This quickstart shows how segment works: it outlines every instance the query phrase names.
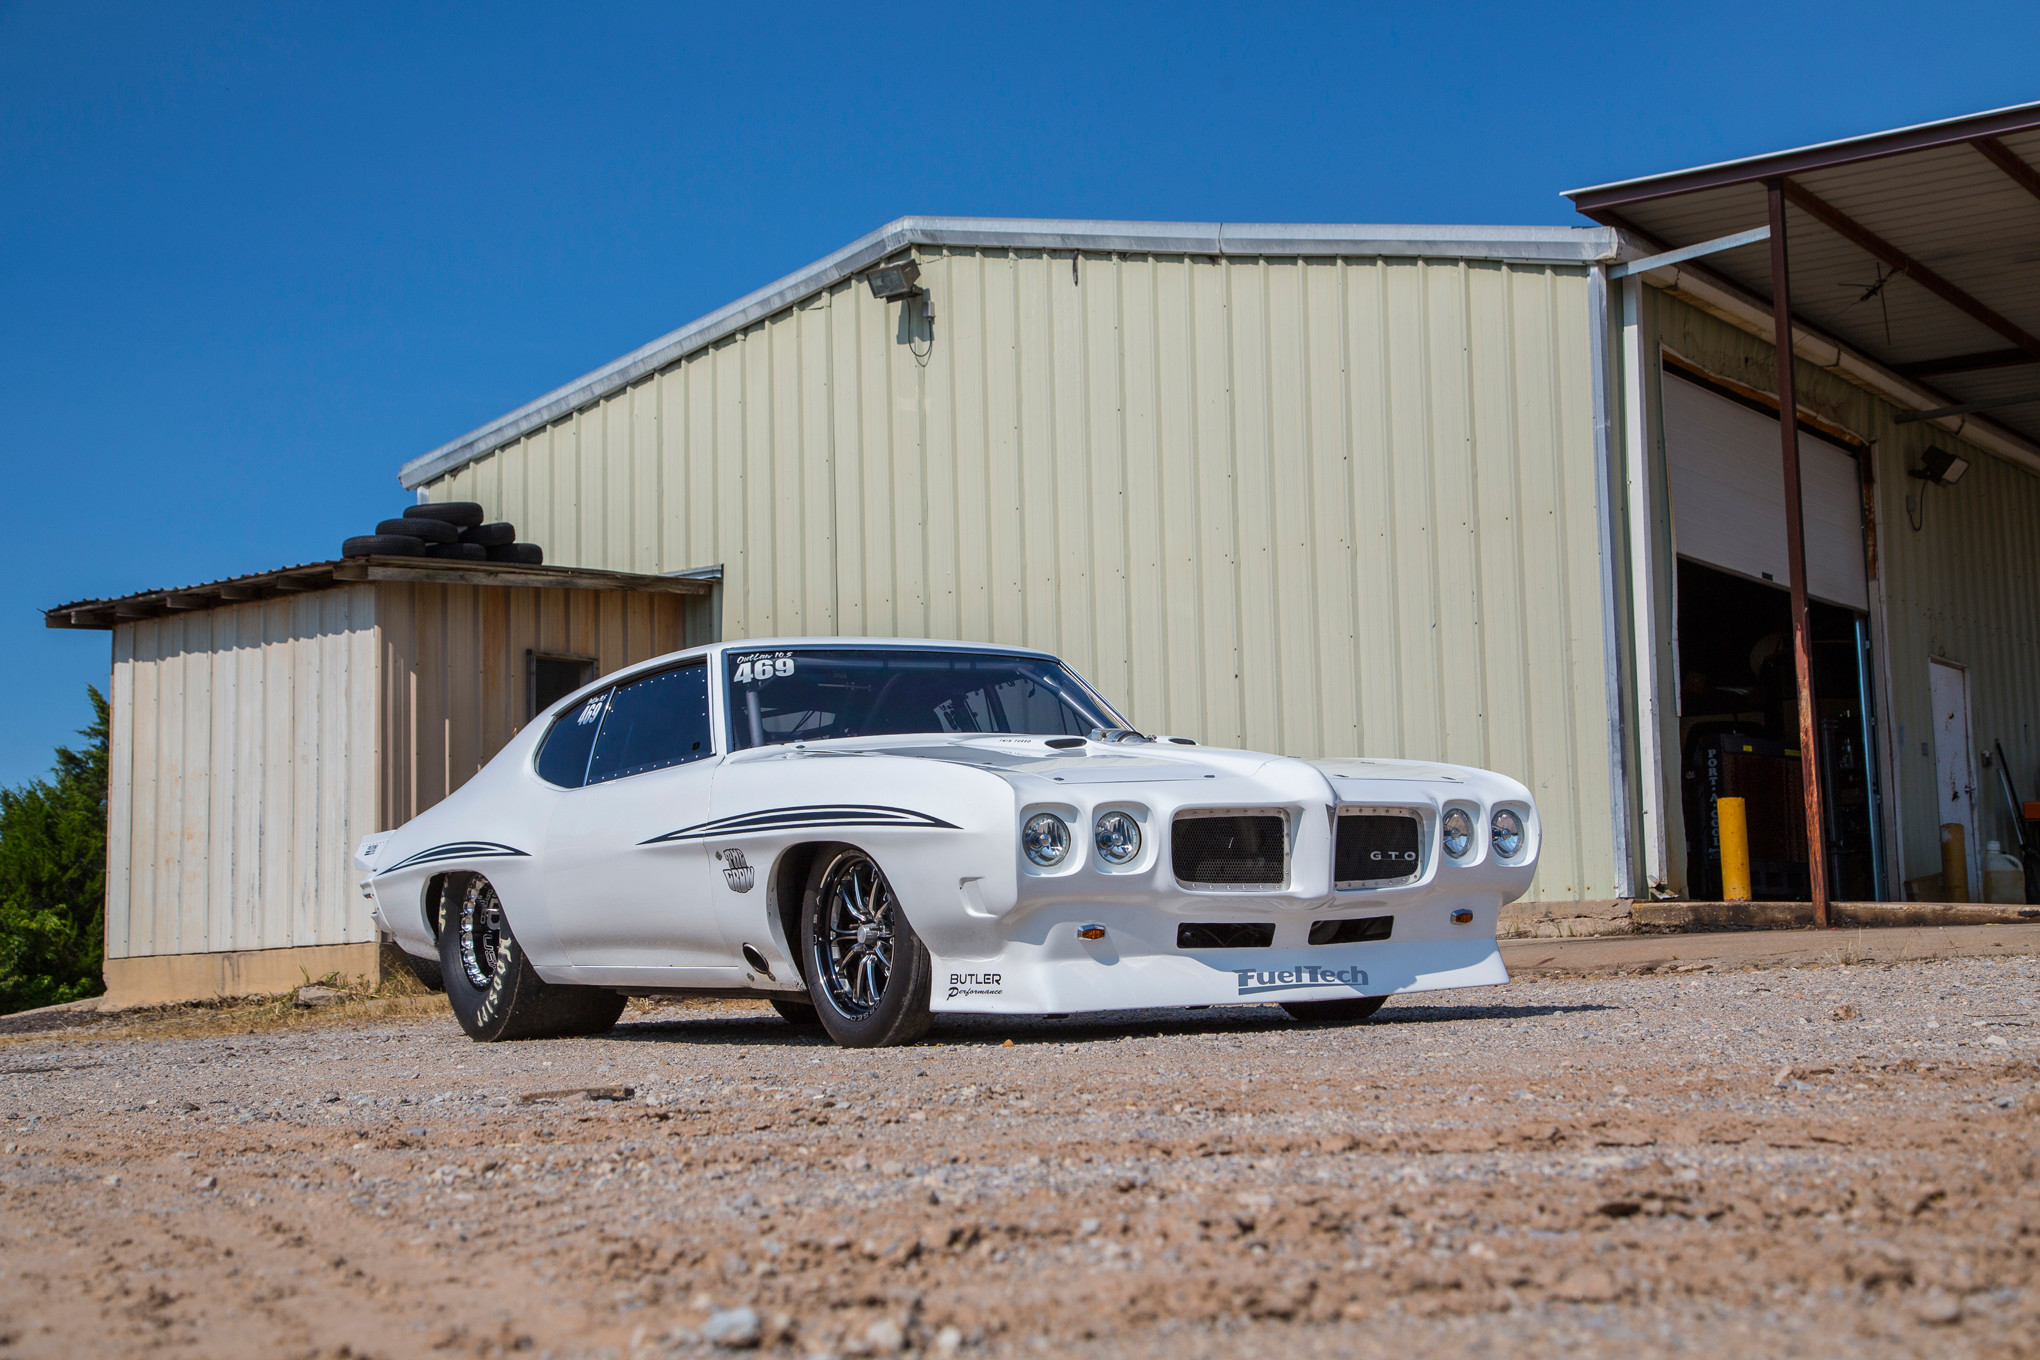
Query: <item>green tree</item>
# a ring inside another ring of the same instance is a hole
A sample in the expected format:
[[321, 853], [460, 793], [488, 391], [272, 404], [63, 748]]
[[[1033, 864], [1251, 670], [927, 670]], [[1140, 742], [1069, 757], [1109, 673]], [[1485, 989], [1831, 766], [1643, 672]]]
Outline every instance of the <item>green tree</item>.
[[82, 752], [59, 746], [50, 780], [35, 780], [16, 788], [0, 790], [0, 1013], [71, 1001], [103, 992], [102, 971], [106, 848], [109, 720], [107, 700], [96, 687], [87, 687], [95, 719], [79, 733], [89, 740]]

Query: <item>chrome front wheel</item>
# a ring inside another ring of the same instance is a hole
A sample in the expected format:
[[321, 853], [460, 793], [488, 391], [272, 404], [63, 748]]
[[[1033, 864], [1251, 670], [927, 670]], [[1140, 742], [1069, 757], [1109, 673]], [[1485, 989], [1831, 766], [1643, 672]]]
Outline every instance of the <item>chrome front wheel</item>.
[[897, 904], [889, 885], [875, 863], [858, 851], [842, 855], [831, 865], [822, 887], [823, 930], [816, 943], [820, 946], [819, 973], [836, 1008], [849, 1019], [864, 1019], [880, 1004], [893, 972], [896, 949]]
[[867, 853], [843, 845], [818, 854], [807, 884], [801, 928], [809, 987], [819, 1019], [835, 1041], [849, 1046], [868, 1047], [910, 1042], [925, 1033], [930, 1024], [929, 1003], [932, 963], [880, 867]]

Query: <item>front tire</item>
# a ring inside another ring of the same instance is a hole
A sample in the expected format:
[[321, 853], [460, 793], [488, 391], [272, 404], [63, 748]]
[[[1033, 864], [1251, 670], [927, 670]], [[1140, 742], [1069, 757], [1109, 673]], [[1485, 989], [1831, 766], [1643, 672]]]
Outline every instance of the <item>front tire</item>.
[[801, 936], [806, 978], [818, 1018], [830, 1037], [841, 1046], [857, 1048], [905, 1045], [924, 1037], [932, 1023], [929, 1001], [933, 970], [930, 959], [877, 863], [854, 846], [837, 846], [816, 856], [805, 889], [801, 919]]
[[514, 938], [493, 885], [479, 875], [471, 877], [458, 901], [447, 899], [439, 934], [440, 967], [449, 1001], [461, 1028], [472, 1038], [480, 1042], [596, 1035], [611, 1029], [624, 1008], [624, 997], [606, 989], [548, 984], [537, 975]]
[[1305, 1001], [1281, 1003], [1283, 1009], [1295, 1020], [1305, 1025], [1340, 1025], [1361, 1023], [1370, 1019], [1384, 1004], [1388, 997], [1362, 997], [1325, 1001]]
[[799, 1028], [813, 1028], [820, 1025], [820, 1020], [816, 1007], [809, 1001], [774, 995], [768, 1002], [786, 1023]]

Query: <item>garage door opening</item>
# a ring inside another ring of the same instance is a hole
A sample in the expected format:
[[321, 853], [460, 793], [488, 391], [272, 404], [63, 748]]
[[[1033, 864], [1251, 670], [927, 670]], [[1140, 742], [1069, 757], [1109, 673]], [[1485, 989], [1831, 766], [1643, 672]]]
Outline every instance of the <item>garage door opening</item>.
[[[1716, 798], [1741, 797], [1746, 801], [1753, 896], [1760, 900], [1808, 901], [1810, 889], [1800, 764], [1798, 709], [1788, 595], [1784, 588], [1681, 559], [1678, 564], [1678, 658], [1681, 690], [1680, 725], [1689, 897], [1720, 901], [1722, 878]], [[1817, 600], [1809, 602], [1830, 896], [1837, 900], [1884, 900], [1866, 617], [1855, 611]]]

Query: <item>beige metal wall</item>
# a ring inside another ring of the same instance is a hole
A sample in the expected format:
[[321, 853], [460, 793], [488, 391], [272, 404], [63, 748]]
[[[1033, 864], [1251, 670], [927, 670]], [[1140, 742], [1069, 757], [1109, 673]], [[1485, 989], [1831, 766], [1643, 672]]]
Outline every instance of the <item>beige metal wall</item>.
[[393, 828], [439, 801], [479, 770], [528, 721], [527, 650], [595, 657], [597, 675], [708, 640], [687, 632], [691, 615], [700, 634], [700, 605], [691, 597], [671, 594], [419, 583], [382, 583], [377, 604], [377, 641], [383, 684], [379, 710], [382, 752], [375, 829]]
[[375, 829], [377, 713], [374, 585], [359, 585], [115, 625], [113, 639], [106, 953], [109, 958], [369, 942], [375, 933], [352, 882], [351, 857], [359, 837]]
[[1146, 728], [1287, 753], [1426, 757], [1489, 766], [1525, 779], [1541, 802], [1548, 837], [1536, 892], [1551, 901], [1615, 895], [1585, 269], [1416, 259], [1253, 259], [957, 249], [921, 253], [936, 316], [931, 330], [847, 281], [428, 485], [431, 499], [475, 499], [521, 526], [558, 562], [652, 572], [723, 563], [722, 636], [814, 634], [941, 636], [1036, 645], [1067, 655]]
[[[1873, 452], [1872, 605], [1889, 828], [1898, 832], [1890, 866], [1898, 882], [1939, 872], [1940, 790], [1936, 787], [1927, 659], [1952, 659], [1969, 667], [1972, 731], [1980, 751], [2001, 738], [2025, 798], [2040, 797], [2040, 621], [2040, 477], [1923, 423], [1898, 424], [1889, 403], [1800, 358], [1795, 379], [1801, 409], [1871, 442]], [[1651, 355], [1659, 343], [1712, 373], [1762, 392], [1775, 392], [1772, 345], [1653, 287], [1644, 290]], [[1927, 488], [1923, 528], [1915, 533], [1906, 514], [1906, 496], [1921, 494], [1922, 484], [1906, 474], [1935, 443], [1970, 460], [1971, 469], [1955, 488]], [[1976, 809], [1980, 838], [2011, 843], [2011, 826], [1992, 772], [1977, 767]], [[1678, 816], [1676, 741], [1666, 754], [1671, 789], [1667, 815]], [[1674, 713], [1669, 635], [1662, 668], [1667, 680], [1664, 713]], [[1655, 568], [1661, 584], [1669, 579], [1670, 546]], [[1649, 369], [1649, 401], [1655, 412], [1657, 376]]]
[[108, 959], [371, 943], [376, 935], [355, 883], [353, 852], [362, 836], [399, 825], [465, 782], [526, 722], [526, 649], [594, 656], [600, 673], [705, 640], [705, 615], [699, 597], [637, 592], [385, 582], [366, 583], [116, 625], [114, 634], [107, 943]]

